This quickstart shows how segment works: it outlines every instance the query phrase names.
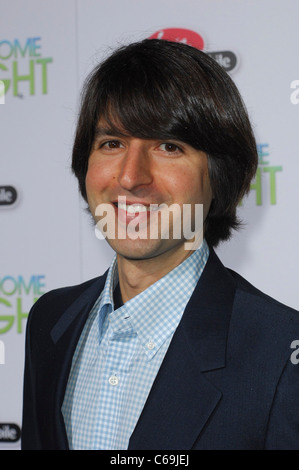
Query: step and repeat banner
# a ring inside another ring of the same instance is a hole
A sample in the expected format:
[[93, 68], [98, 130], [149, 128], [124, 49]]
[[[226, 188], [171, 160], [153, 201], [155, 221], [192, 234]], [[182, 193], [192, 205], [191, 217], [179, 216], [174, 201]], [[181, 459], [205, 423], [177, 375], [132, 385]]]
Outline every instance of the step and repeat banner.
[[0, 449], [19, 449], [20, 445], [25, 328], [30, 307], [42, 294], [54, 288], [78, 283], [101, 274], [107, 269], [113, 254], [106, 242], [97, 238], [78, 193], [77, 184], [70, 170], [72, 144], [78, 110], [79, 94], [84, 78], [98, 62], [117, 46], [150, 37], [182, 41], [206, 51], [227, 70], [238, 86], [246, 104], [254, 127], [259, 157], [258, 171], [248, 198], [238, 208], [244, 226], [231, 240], [216, 249], [226, 266], [234, 269], [266, 293], [295, 308], [299, 308], [298, 266], [299, 262], [298, 240], [299, 226], [297, 206], [299, 199], [299, 85], [298, 28], [299, 2], [295, 0], [99, 0], [0, 0], [0, 149], [0, 391]]

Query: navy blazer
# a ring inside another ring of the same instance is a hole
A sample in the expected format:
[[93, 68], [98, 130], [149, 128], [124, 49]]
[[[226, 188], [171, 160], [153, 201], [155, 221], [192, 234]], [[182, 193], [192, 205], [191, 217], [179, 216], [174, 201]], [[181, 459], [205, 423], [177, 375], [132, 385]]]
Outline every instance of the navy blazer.
[[[214, 450], [299, 449], [299, 366], [291, 360], [291, 343], [299, 338], [299, 317], [298, 312], [281, 304], [257, 290], [240, 276], [224, 267], [211, 249], [208, 262], [188, 304], [170, 345], [129, 443], [129, 449], [177, 450], [200, 449]], [[104, 286], [106, 275], [76, 286], [54, 290], [41, 297], [32, 308], [27, 322], [22, 439], [22, 449], [49, 449], [68, 450], [68, 443], [61, 409], [74, 351], [87, 317]]]

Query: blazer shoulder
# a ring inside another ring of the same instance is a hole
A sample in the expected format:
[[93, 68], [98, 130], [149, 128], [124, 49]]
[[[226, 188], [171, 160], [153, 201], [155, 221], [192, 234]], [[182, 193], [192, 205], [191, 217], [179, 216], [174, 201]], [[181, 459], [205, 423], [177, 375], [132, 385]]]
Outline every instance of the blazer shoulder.
[[251, 299], [251, 301], [270, 309], [273, 311], [282, 312], [285, 314], [287, 313], [293, 316], [299, 320], [299, 311], [279, 301], [267, 294], [266, 294], [257, 288], [239, 274], [229, 268], [228, 270], [235, 280], [237, 289], [240, 293], [248, 299]]
[[77, 285], [68, 286], [54, 289], [42, 295], [33, 305], [29, 313], [27, 325], [28, 329], [36, 328], [42, 330], [50, 328], [57, 322], [60, 317], [74, 302], [91, 289], [93, 289], [95, 296], [95, 300], [100, 293], [104, 285], [106, 273], [104, 275], [94, 278]]
[[51, 290], [47, 292], [40, 297], [36, 303], [40, 304], [45, 302], [54, 301], [59, 301], [66, 302], [75, 300], [76, 297], [80, 295], [93, 284], [100, 281], [103, 276], [100, 276], [81, 283], [69, 286], [61, 287]]

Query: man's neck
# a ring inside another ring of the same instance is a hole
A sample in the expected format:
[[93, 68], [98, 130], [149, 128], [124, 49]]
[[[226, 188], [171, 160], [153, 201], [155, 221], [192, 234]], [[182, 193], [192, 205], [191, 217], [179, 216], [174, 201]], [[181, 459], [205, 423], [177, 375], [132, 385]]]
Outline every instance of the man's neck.
[[162, 255], [148, 259], [136, 260], [126, 258], [118, 254], [117, 254], [119, 282], [122, 300], [124, 303], [142, 292], [160, 279], [185, 260], [189, 256], [193, 253], [186, 250], [179, 255], [171, 256], [169, 253], [164, 256]]

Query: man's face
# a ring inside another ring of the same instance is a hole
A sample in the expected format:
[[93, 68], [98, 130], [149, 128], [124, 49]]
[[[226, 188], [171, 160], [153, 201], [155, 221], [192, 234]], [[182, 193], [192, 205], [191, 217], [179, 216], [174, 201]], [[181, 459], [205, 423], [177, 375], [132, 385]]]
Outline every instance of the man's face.
[[[87, 198], [90, 210], [96, 221], [100, 219], [96, 214], [106, 215], [98, 208], [109, 208], [109, 217], [104, 217], [107, 240], [119, 256], [131, 259], [147, 259], [167, 255], [181, 256], [185, 248], [186, 239], [182, 230], [189, 214], [189, 226], [192, 231], [195, 226], [195, 204], [203, 204], [203, 218], [207, 215], [212, 198], [212, 193], [209, 181], [207, 155], [182, 142], [174, 140], [143, 139], [112, 132], [104, 121], [100, 120], [97, 129], [94, 144], [89, 159], [86, 181]], [[184, 213], [183, 204], [191, 206], [191, 212]], [[169, 223], [166, 232], [163, 220]], [[107, 232], [107, 224], [114, 230], [109, 232], [109, 226]], [[171, 210], [166, 217], [167, 207]], [[179, 232], [180, 236], [172, 235]]]

